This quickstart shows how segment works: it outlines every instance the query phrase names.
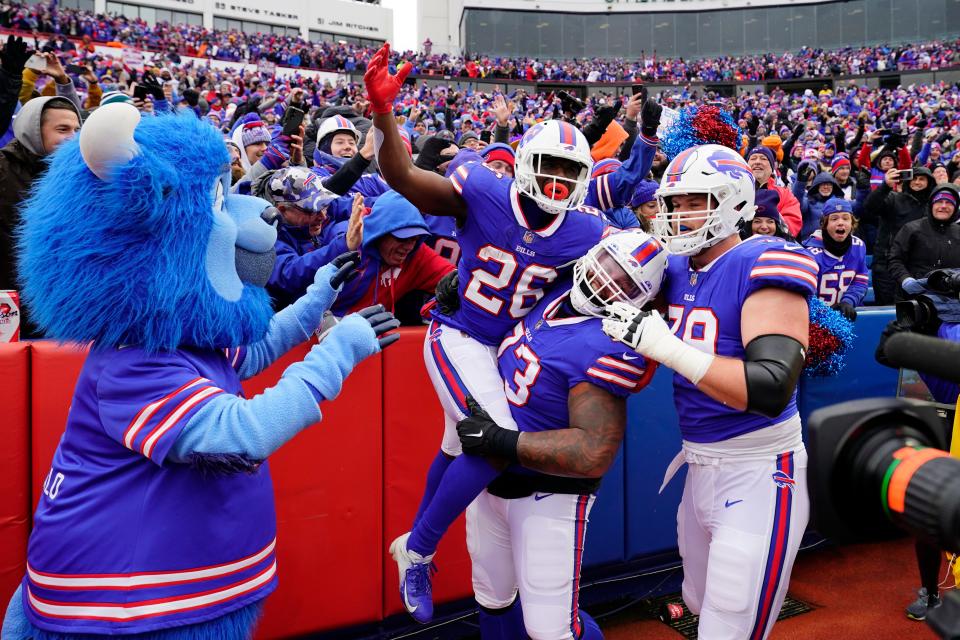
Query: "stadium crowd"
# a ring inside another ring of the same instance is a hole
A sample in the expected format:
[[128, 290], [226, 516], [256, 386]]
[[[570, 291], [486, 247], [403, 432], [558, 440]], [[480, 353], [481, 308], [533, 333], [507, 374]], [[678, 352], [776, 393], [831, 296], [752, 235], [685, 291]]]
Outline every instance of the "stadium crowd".
[[[655, 50], [634, 60], [589, 58], [568, 60], [554, 60], [524, 57], [514, 58], [472, 54], [464, 57], [434, 53], [426, 41], [421, 52], [408, 51], [398, 55], [414, 65], [412, 73], [468, 78], [497, 78], [533, 81], [570, 82], [658, 81], [665, 82], [705, 81], [710, 82], [757, 81], [861, 74], [897, 70], [936, 69], [957, 64], [958, 40], [886, 46], [845, 47], [834, 51], [804, 47], [795, 52], [716, 57], [694, 60], [658, 56]], [[149, 24], [142, 19], [39, 4], [5, 2], [0, 3], [0, 27], [81, 39], [81, 47], [92, 51], [92, 43], [112, 42], [167, 53], [175, 59], [184, 55], [239, 62], [265, 59], [280, 65], [341, 72], [362, 72], [377, 49], [346, 42], [310, 42], [296, 36], [207, 29], [201, 25], [159, 23]]]

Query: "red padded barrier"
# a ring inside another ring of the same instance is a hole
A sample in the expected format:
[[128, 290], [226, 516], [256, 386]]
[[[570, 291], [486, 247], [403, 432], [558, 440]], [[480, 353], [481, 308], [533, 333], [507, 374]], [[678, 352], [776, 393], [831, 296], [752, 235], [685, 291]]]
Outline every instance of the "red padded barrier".
[[[300, 433], [269, 459], [274, 482], [278, 522], [278, 590], [267, 599], [265, 615], [256, 635], [261, 638], [277, 638], [380, 620], [383, 614], [379, 595], [382, 591], [382, 431], [381, 356], [374, 356], [352, 371], [336, 401], [322, 403], [323, 420]], [[248, 398], [276, 383], [286, 366], [303, 359], [310, 345], [304, 344], [292, 350], [263, 373], [243, 383]]]
[[32, 491], [31, 514], [35, 511], [46, 475], [49, 471], [53, 456], [63, 433], [76, 382], [87, 355], [87, 347], [63, 345], [47, 340], [31, 342], [31, 455]]
[[3, 445], [0, 449], [0, 526], [0, 607], [4, 607], [25, 573], [26, 549], [31, 517], [30, 490], [30, 418], [29, 395], [30, 357], [29, 342], [11, 343], [0, 343], [0, 369], [2, 376], [0, 403], [2, 410], [2, 437]]
[[[403, 611], [399, 598], [397, 566], [387, 552], [387, 546], [397, 536], [409, 530], [421, 498], [427, 471], [439, 448], [443, 431], [443, 413], [425, 368], [422, 354], [425, 328], [401, 329], [402, 338], [383, 353], [384, 396], [383, 401], [384, 435], [384, 546], [381, 551], [384, 562], [384, 613], [390, 615]], [[462, 515], [449, 530], [439, 546], [436, 561], [440, 570], [433, 578], [434, 602], [439, 603], [472, 595], [469, 558], [466, 548], [464, 519]]]

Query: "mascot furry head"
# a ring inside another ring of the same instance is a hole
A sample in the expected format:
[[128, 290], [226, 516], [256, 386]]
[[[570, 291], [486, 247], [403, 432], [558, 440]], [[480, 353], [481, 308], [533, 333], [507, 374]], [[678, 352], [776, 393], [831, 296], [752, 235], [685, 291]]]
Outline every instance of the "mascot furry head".
[[50, 169], [38, 183], [23, 208], [24, 223], [19, 238], [23, 294], [35, 320], [48, 337], [63, 341], [92, 343], [95, 349], [135, 344], [152, 353], [181, 347], [228, 348], [261, 340], [273, 313], [265, 288], [275, 257], [275, 211], [262, 199], [230, 194], [229, 154], [218, 130], [190, 114], [142, 118], [133, 106], [121, 103], [102, 106], [89, 117], [78, 137], [60, 146], [53, 156]]

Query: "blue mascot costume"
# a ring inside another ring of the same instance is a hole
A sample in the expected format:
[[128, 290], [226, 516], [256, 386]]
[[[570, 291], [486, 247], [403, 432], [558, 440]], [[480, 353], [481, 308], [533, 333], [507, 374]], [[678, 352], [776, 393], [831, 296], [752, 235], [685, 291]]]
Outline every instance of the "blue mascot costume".
[[398, 325], [391, 315], [376, 306], [344, 318], [302, 360], [288, 367], [277, 385], [250, 399], [243, 398], [240, 381], [257, 374], [286, 351], [310, 337], [346, 279], [354, 275], [358, 257], [347, 254], [320, 270], [302, 298], [275, 315], [264, 287], [273, 267], [276, 211], [261, 199], [230, 194], [229, 153], [216, 129], [189, 114], [143, 118], [130, 104], [112, 104], [94, 111], [76, 139], [62, 145], [23, 210], [25, 224], [19, 240], [24, 295], [49, 338], [92, 346], [76, 385], [67, 423], [34, 518], [26, 576], [8, 606], [1, 635], [5, 639], [75, 639], [120, 635], [138, 640], [237, 639], [252, 637], [264, 599], [277, 587], [276, 522], [267, 457], [298, 432], [321, 419], [320, 401], [334, 399], [352, 368], [398, 338], [383, 334]]

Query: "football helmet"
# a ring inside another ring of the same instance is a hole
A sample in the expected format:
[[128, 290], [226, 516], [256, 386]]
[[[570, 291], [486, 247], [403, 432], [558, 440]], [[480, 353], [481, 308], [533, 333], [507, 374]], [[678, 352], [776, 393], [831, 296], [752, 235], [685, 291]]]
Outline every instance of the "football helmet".
[[571, 304], [581, 314], [599, 317], [606, 317], [606, 307], [617, 300], [640, 308], [657, 295], [665, 275], [668, 253], [660, 242], [648, 233], [636, 229], [611, 234], [599, 242], [575, 263], [573, 270], [573, 287], [570, 294]]
[[[690, 256], [699, 252], [738, 232], [741, 221], [752, 219], [755, 211], [755, 181], [749, 166], [736, 151], [720, 145], [708, 144], [689, 148], [678, 154], [668, 165], [656, 194], [660, 210], [654, 219], [653, 230], [672, 254]], [[706, 208], [699, 211], [675, 211], [672, 202], [672, 196], [702, 193], [707, 196]], [[693, 230], [688, 226], [696, 220], [703, 223]]]
[[329, 135], [339, 132], [345, 132], [351, 134], [359, 144], [360, 135], [353, 123], [348, 119], [339, 115], [334, 115], [324, 120], [319, 127], [316, 140], [317, 144], [320, 145], [324, 138]]
[[[517, 148], [515, 162], [515, 182], [518, 192], [532, 199], [545, 212], [557, 215], [566, 210], [576, 209], [582, 204], [586, 195], [593, 165], [589, 144], [581, 131], [571, 124], [557, 120], [548, 120], [535, 125], [525, 133]], [[569, 179], [546, 173], [540, 168], [546, 156], [574, 161], [579, 164], [580, 168], [576, 179]], [[553, 179], [541, 188], [538, 178]]]

